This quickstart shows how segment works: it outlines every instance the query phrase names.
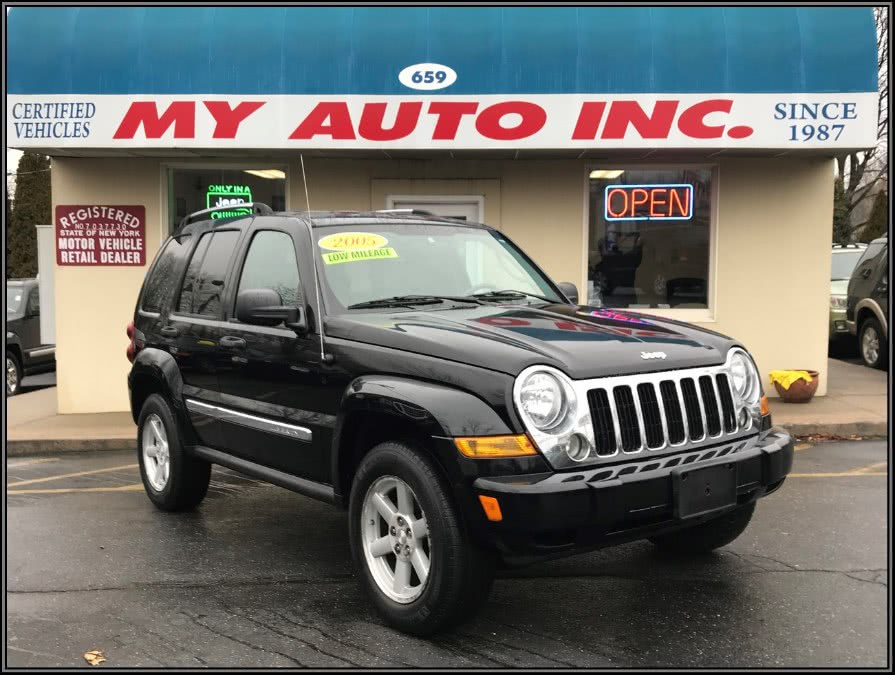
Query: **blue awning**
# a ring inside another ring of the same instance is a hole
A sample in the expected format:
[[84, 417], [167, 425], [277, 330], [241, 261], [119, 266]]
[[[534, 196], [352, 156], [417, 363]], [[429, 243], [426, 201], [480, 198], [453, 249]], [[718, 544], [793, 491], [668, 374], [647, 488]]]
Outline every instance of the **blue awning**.
[[338, 94], [389, 95], [414, 93], [399, 82], [396, 74], [408, 65], [427, 62], [448, 65], [458, 73], [456, 84], [428, 94], [560, 94], [873, 92], [877, 88], [875, 27], [871, 7], [439, 7], [14, 7], [9, 11], [7, 35], [8, 95], [129, 94]]

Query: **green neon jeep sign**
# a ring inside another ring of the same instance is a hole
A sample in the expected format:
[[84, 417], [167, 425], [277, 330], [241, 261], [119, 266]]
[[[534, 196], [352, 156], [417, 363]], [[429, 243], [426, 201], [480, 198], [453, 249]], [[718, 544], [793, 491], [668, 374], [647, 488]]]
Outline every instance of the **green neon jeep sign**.
[[248, 215], [252, 212], [249, 208], [239, 208], [240, 204], [252, 203], [252, 197], [250, 187], [243, 185], [230, 185], [218, 184], [209, 186], [206, 194], [207, 208], [233, 206], [232, 210], [221, 209], [210, 214], [212, 219], [217, 219]]

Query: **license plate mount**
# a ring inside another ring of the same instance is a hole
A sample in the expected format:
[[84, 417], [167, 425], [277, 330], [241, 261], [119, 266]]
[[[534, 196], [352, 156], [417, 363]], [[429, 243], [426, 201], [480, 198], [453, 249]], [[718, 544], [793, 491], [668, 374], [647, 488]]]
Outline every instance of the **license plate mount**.
[[737, 498], [737, 473], [735, 464], [730, 461], [697, 468], [681, 467], [673, 472], [674, 516], [678, 519], [687, 519], [694, 518], [734, 506]]

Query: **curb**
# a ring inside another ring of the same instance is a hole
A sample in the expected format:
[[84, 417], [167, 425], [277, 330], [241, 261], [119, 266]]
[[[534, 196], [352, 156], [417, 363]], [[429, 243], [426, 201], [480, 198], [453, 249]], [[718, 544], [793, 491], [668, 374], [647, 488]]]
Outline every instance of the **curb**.
[[136, 451], [137, 445], [136, 438], [122, 438], [118, 439], [69, 439], [23, 440], [6, 440], [6, 457], [15, 457], [32, 456], [76, 452], [125, 450], [130, 451]]
[[867, 438], [888, 438], [888, 424], [884, 422], [859, 422], [828, 424], [820, 423], [791, 423], [774, 421], [775, 425], [779, 425], [793, 436], [859, 436]]

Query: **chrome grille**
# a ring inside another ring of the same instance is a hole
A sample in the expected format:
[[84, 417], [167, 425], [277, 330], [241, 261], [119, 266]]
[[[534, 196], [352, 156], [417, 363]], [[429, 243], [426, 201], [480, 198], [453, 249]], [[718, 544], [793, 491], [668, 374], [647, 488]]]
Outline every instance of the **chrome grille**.
[[751, 423], [745, 428], [738, 427], [729, 379], [722, 367], [715, 367], [590, 380], [587, 392], [597, 454], [604, 459], [621, 453], [634, 454], [646, 451], [669, 450], [691, 444], [699, 444], [744, 433], [751, 428]]

